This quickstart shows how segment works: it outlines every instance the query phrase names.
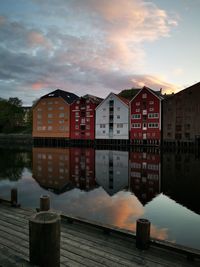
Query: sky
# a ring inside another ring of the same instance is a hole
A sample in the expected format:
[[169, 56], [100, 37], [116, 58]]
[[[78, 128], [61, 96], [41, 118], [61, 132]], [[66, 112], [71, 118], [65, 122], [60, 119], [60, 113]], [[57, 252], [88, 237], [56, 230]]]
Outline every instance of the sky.
[[175, 92], [199, 82], [200, 62], [200, 51], [199, 47], [200, 39], [199, 29], [200, 25], [200, 0], [76, 0], [0, 0], [0, 98], [17, 97], [23, 100], [23, 105], [31, 105], [33, 101], [58, 88], [80, 95], [90, 94], [105, 98], [111, 92], [118, 93], [125, 88], [139, 88], [147, 86], [155, 90], [162, 88], [163, 93]]

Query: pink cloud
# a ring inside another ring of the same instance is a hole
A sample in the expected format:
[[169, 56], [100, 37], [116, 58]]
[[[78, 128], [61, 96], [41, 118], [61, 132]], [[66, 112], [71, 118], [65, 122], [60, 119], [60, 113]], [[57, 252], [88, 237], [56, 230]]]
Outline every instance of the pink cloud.
[[32, 31], [28, 33], [28, 39], [29, 45], [35, 47], [40, 46], [44, 47], [48, 49], [51, 49], [52, 47], [51, 42], [41, 33], [36, 31]]

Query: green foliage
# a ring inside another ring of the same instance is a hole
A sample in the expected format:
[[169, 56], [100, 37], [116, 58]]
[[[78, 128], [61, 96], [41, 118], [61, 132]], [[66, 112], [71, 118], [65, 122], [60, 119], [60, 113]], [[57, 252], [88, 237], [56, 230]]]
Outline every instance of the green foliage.
[[118, 95], [125, 98], [130, 100], [137, 94], [140, 89], [136, 89], [132, 88], [133, 89], [126, 89], [120, 92]]
[[24, 126], [24, 111], [21, 105], [22, 105], [22, 101], [17, 98], [9, 98], [9, 100], [7, 100], [0, 98], [0, 132], [4, 133], [19, 132], [22, 127]]

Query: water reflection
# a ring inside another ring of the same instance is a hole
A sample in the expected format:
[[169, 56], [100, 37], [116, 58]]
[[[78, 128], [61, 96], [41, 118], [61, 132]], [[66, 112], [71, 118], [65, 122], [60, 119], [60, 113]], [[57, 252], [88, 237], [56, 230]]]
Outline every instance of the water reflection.
[[200, 205], [199, 207], [200, 199], [200, 195], [199, 191], [200, 185], [200, 158], [194, 154], [190, 153], [183, 153], [185, 154], [177, 153], [163, 153], [163, 159], [162, 170], [163, 168], [162, 177], [162, 190], [164, 194], [169, 196], [172, 199], [193, 211], [200, 214]]
[[140, 152], [130, 152], [130, 171], [129, 186], [129, 190], [135, 194], [143, 205], [144, 205], [150, 201], [159, 193], [160, 193], [160, 179], [161, 171], [160, 164], [160, 154], [155, 152], [154, 153]]
[[25, 167], [31, 170], [31, 161], [32, 161], [31, 157], [31, 153], [26, 152], [17, 150], [12, 150], [0, 148], [0, 156], [1, 154], [0, 163], [0, 180], [8, 179], [11, 181], [16, 181], [20, 179], [22, 175], [22, 172], [24, 168]]
[[95, 155], [96, 153], [96, 162], [95, 166], [96, 174], [96, 180], [98, 184], [102, 186], [107, 193], [108, 195], [112, 196], [123, 189], [128, 187], [128, 153], [127, 151], [123, 151], [101, 150], [96, 150]]
[[[19, 191], [19, 200], [22, 206], [39, 207], [39, 197], [48, 190], [53, 208], [94, 221], [101, 222], [132, 230], [134, 231], [137, 218], [147, 217], [151, 222], [151, 236], [175, 242], [200, 249], [199, 241], [200, 231], [199, 201], [200, 175], [200, 160], [195, 154], [163, 153], [152, 151], [137, 151], [133, 152], [110, 150], [95, 150], [91, 148], [75, 148], [33, 148], [32, 153], [25, 151], [1, 150], [0, 171], [0, 195], [8, 198], [11, 187], [17, 186]], [[33, 172], [31, 168], [31, 161], [33, 166]], [[190, 224], [190, 231], [187, 230]]]
[[33, 177], [40, 185], [42, 187], [46, 189], [51, 190], [56, 193], [61, 193], [67, 190], [71, 189], [70, 178], [70, 152], [69, 148], [62, 149], [56, 148], [33, 148]]

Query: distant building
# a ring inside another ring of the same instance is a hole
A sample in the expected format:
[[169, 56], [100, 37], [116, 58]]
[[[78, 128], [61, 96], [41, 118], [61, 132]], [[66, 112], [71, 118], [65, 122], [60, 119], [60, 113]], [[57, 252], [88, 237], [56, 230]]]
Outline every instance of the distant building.
[[134, 96], [130, 103], [130, 139], [132, 144], [153, 144], [159, 145], [161, 140], [161, 105], [162, 97], [160, 91], [154, 91], [150, 88], [144, 87]]
[[70, 138], [70, 105], [79, 97], [72, 93], [58, 89], [40, 98], [33, 108], [33, 131], [32, 133], [33, 137], [61, 137]]
[[30, 106], [24, 106], [22, 107], [24, 114], [24, 120], [23, 118], [25, 124], [26, 123], [27, 123], [29, 119], [31, 110], [33, 108]]
[[200, 113], [200, 82], [177, 93], [166, 96], [163, 102], [163, 139], [164, 143], [169, 142], [192, 142], [200, 140], [200, 122], [198, 114]]
[[103, 99], [90, 95], [86, 95], [82, 97], [81, 97], [74, 101], [74, 102], [71, 106], [71, 118], [70, 137], [71, 139], [88, 140], [94, 140], [95, 138], [95, 110], [96, 108], [102, 100]]
[[96, 109], [96, 139], [129, 139], [129, 105], [128, 107], [129, 102], [128, 100], [114, 94], [115, 93], [110, 93], [98, 106]]

